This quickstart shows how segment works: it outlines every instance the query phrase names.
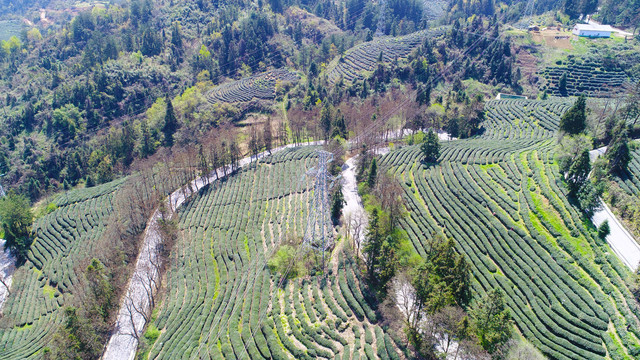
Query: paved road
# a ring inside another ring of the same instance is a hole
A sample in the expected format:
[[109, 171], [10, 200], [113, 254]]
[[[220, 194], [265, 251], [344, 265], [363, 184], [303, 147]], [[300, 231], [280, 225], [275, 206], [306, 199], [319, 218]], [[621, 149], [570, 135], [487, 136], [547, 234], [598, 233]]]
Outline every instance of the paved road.
[[[600, 199], [602, 205], [601, 209], [593, 214], [592, 221], [596, 226], [600, 226], [606, 219], [608, 221], [611, 231], [610, 235], [606, 239], [606, 240], [614, 252], [632, 271], [636, 271], [640, 262], [640, 247], [631, 234], [626, 230], [624, 226], [613, 213], [609, 207]], [[606, 152], [606, 147], [603, 147], [590, 151], [590, 157], [591, 161], [595, 161], [600, 156]]]
[[594, 214], [591, 221], [597, 226], [599, 226], [606, 220], [608, 220], [611, 231], [610, 235], [606, 239], [616, 255], [633, 271], [636, 271], [640, 262], [640, 247], [629, 232], [624, 227], [606, 204], [601, 199], [602, 209]]

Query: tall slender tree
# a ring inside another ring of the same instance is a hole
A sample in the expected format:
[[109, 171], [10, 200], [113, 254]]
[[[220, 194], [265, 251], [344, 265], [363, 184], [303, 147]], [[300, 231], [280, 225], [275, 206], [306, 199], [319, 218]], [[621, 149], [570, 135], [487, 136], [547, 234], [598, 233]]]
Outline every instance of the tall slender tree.
[[586, 99], [584, 95], [581, 95], [576, 101], [572, 107], [561, 117], [560, 124], [560, 130], [561, 130], [569, 134], [578, 134], [582, 132], [586, 127]]
[[172, 102], [168, 95], [167, 95], [165, 100], [166, 104], [165, 122], [162, 130], [164, 137], [165, 146], [169, 147], [173, 146], [174, 142], [174, 135], [177, 130], [179, 126], [174, 110]]

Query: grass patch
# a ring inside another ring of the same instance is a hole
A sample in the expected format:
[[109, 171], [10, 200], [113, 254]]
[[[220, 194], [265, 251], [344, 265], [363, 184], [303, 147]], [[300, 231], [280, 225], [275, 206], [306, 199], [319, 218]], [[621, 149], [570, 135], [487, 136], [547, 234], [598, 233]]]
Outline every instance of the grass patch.
[[53, 298], [55, 294], [55, 290], [52, 286], [48, 285], [45, 285], [43, 289], [43, 294], [51, 299]]

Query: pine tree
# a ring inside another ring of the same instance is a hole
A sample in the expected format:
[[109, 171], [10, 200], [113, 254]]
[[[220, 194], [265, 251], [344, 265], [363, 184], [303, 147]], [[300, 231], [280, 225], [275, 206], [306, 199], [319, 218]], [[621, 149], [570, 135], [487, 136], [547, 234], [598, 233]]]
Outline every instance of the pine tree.
[[561, 130], [569, 134], [577, 134], [582, 132], [586, 127], [586, 99], [584, 95], [581, 95], [576, 101], [571, 109], [570, 109], [561, 117], [560, 124], [560, 130]]
[[165, 123], [162, 129], [164, 136], [165, 146], [169, 147], [173, 146], [174, 142], [174, 135], [177, 130], [179, 126], [174, 110], [171, 99], [167, 95], [165, 100], [166, 104]]
[[608, 169], [611, 174], [622, 174], [627, 171], [628, 165], [631, 159], [631, 153], [630, 155], [628, 132], [624, 123], [620, 123], [617, 127], [617, 129], [613, 131], [616, 134], [607, 148], [606, 157], [608, 161]]
[[591, 170], [590, 158], [589, 157], [589, 152], [585, 149], [571, 164], [567, 173], [566, 178], [570, 193], [575, 196], [582, 187], [587, 179], [588, 175]]
[[347, 132], [344, 115], [343, 116], [341, 112], [338, 108], [333, 124], [333, 129], [331, 137], [333, 138], [334, 137], [338, 136], [344, 139], [348, 138], [347, 137]]
[[558, 85], [558, 89], [561, 94], [561, 95], [566, 96], [567, 92], [567, 87], [566, 89], [567, 83], [567, 77], [566, 73], [567, 72], [563, 73], [559, 80]]
[[440, 146], [439, 140], [437, 136], [433, 130], [429, 130], [421, 146], [421, 150], [423, 154], [425, 162], [430, 163], [436, 162], [440, 154], [440, 150], [441, 144]]
[[327, 140], [330, 134], [331, 127], [332, 109], [327, 98], [323, 101], [324, 105], [320, 114], [320, 126], [325, 140]]
[[268, 117], [266, 123], [265, 121], [264, 130], [264, 144], [267, 151], [271, 154], [271, 150], [273, 146], [273, 139], [272, 124], [271, 117]]
[[367, 230], [366, 241], [363, 249], [363, 253], [365, 256], [368, 272], [370, 279], [374, 279], [376, 269], [382, 244], [383, 231], [382, 231], [380, 223], [380, 217], [378, 209], [374, 208], [371, 214], [371, 219]]
[[371, 164], [367, 181], [368, 186], [371, 188], [375, 185], [376, 180], [377, 176], [377, 162], [376, 158], [374, 158], [371, 163]]
[[29, 201], [25, 196], [11, 193], [0, 201], [0, 223], [4, 232], [4, 236], [6, 241], [5, 246], [13, 252], [20, 263], [25, 260], [32, 241], [31, 236], [31, 226], [33, 218]]

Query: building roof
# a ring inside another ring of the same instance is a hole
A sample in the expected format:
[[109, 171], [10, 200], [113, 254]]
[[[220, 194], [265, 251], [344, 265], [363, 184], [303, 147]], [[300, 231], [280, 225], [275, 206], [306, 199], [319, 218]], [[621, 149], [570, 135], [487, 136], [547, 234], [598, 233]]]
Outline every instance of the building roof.
[[611, 32], [615, 32], [615, 29], [609, 25], [591, 24], [576, 24], [574, 28], [574, 29], [588, 31], [598, 31]]

